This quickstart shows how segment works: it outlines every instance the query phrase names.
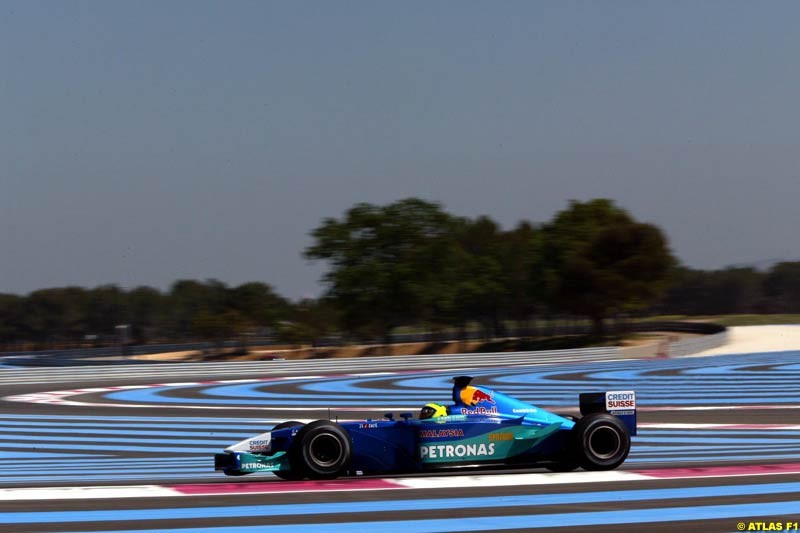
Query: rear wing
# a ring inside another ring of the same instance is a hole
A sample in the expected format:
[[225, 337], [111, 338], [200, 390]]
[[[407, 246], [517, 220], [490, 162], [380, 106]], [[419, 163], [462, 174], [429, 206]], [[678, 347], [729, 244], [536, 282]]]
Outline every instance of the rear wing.
[[581, 393], [579, 396], [580, 411], [583, 416], [593, 413], [605, 413], [613, 415], [619, 418], [626, 426], [631, 436], [635, 436], [637, 432], [636, 401], [635, 391], [610, 391], [604, 392]]

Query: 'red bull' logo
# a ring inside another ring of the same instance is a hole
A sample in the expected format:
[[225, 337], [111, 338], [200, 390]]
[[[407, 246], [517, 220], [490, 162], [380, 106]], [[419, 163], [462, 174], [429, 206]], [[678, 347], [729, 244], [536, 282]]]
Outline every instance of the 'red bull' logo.
[[497, 414], [498, 412], [496, 407], [492, 407], [488, 408], [484, 407], [476, 407], [472, 409], [462, 408], [461, 409], [461, 414], [468, 415], [490, 415]]
[[463, 389], [460, 394], [461, 399], [464, 404], [470, 406], [475, 406], [482, 402], [487, 402], [493, 404], [495, 403], [491, 394], [472, 386], [468, 386]]
[[473, 392], [472, 399], [472, 406], [483, 401], [486, 401], [490, 403], [495, 403], [491, 395], [481, 390], [477, 389]]

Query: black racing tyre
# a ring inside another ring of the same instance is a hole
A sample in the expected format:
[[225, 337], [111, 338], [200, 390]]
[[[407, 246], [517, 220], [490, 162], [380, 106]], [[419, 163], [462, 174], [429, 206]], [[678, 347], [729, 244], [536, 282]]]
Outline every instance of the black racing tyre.
[[630, 436], [626, 427], [617, 417], [602, 413], [592, 413], [578, 420], [572, 431], [572, 451], [578, 464], [586, 470], [593, 471], [611, 470], [622, 464], [627, 457], [630, 450]]
[[[300, 468], [296, 468], [294, 464], [290, 461], [291, 471], [277, 471], [273, 472], [279, 479], [294, 481], [302, 480], [305, 476], [304, 469]], [[302, 426], [305, 424], [295, 421], [285, 421], [273, 427], [272, 431], [293, 427]]]
[[334, 422], [325, 420], [320, 420], [310, 423], [304, 427], [296, 434], [289, 451], [290, 463], [293, 469], [297, 467], [302, 469], [309, 478], [318, 479], [332, 479], [344, 474], [348, 470], [352, 457], [352, 449], [350, 437], [346, 430], [340, 425]]

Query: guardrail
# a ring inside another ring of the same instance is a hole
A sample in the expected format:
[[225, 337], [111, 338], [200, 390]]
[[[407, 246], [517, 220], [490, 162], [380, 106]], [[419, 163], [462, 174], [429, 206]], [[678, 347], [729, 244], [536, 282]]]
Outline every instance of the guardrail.
[[[668, 342], [666, 346], [656, 344], [621, 350], [615, 347], [599, 348], [605, 351], [616, 350], [617, 355], [629, 357], [668, 356], [683, 356], [724, 345], [727, 340], [727, 328], [721, 325], [699, 322], [659, 321], [661, 322], [638, 322], [614, 323], [608, 330], [615, 333], [652, 331], [699, 334], [703, 337]], [[0, 353], [0, 363], [4, 362], [14, 365], [35, 366], [95, 364], [87, 360], [102, 358], [116, 358], [116, 362], [140, 362], [128, 356], [185, 351], [202, 350], [215, 347], [213, 343], [204, 342], [200, 343], [147, 345], [116, 347]], [[555, 335], [577, 335], [591, 333], [590, 325], [562, 325], [547, 330]], [[441, 342], [445, 340], [440, 335], [422, 334], [394, 336], [400, 342]], [[244, 343], [250, 347], [272, 346], [276, 343], [269, 340], [256, 340]], [[556, 351], [562, 354], [585, 354], [588, 349], [573, 349]], [[507, 332], [508, 337], [523, 336], [530, 330], [518, 329]], [[241, 342], [225, 342], [224, 347], [242, 346]], [[479, 354], [484, 358], [495, 354]], [[451, 357], [437, 354], [436, 358]], [[554, 350], [540, 353], [553, 353]], [[534, 354], [541, 352], [525, 352]], [[451, 340], [465, 340], [457, 338]]]
[[720, 332], [706, 336], [687, 339], [669, 343], [668, 354], [669, 357], [679, 357], [698, 353], [707, 350], [723, 346], [727, 343], [728, 337], [728, 333], [726, 329]]
[[[591, 323], [544, 323], [540, 326], [516, 328], [504, 328], [501, 333], [491, 336], [480, 330], [452, 331], [443, 332], [397, 333], [389, 335], [388, 339], [390, 343], [394, 344], [424, 342], [440, 342], [472, 340], [490, 340], [502, 338], [530, 338], [575, 335], [588, 335], [593, 332]], [[636, 332], [663, 331], [681, 333], [714, 334], [726, 330], [725, 326], [704, 322], [660, 321], [635, 322], [630, 321], [608, 321], [605, 328], [607, 333], [614, 334], [622, 334]], [[319, 347], [338, 346], [348, 344], [374, 344], [363, 339], [350, 338], [343, 336], [332, 336], [323, 339], [315, 345]]]
[[640, 332], [657, 331], [661, 331], [681, 333], [691, 333], [708, 335], [717, 334], [728, 330], [725, 326], [717, 324], [705, 322], [662, 321], [650, 321], [646, 322], [630, 322], [623, 326], [623, 331]]

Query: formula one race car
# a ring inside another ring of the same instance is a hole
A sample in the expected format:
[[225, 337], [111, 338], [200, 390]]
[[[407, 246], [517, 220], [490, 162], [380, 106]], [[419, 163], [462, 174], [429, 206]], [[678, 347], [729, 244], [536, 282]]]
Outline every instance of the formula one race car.
[[285, 422], [264, 433], [235, 444], [215, 456], [215, 468], [230, 476], [269, 471], [283, 479], [331, 479], [339, 476], [421, 472], [458, 467], [484, 467], [500, 465], [522, 467], [541, 466], [552, 471], [570, 471], [581, 467], [587, 470], [609, 470], [618, 467], [629, 455], [631, 435], [636, 435], [636, 408], [635, 391], [584, 393], [579, 396], [581, 418], [555, 414], [484, 387], [470, 385], [473, 378], [466, 376], [455, 377], [452, 394], [454, 405], [447, 407], [428, 403], [418, 419], [405, 412], [398, 421], [388, 412], [386, 419], [339, 423], [327, 420], [319, 420], [308, 424]]

